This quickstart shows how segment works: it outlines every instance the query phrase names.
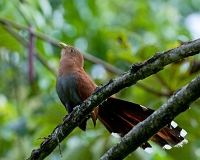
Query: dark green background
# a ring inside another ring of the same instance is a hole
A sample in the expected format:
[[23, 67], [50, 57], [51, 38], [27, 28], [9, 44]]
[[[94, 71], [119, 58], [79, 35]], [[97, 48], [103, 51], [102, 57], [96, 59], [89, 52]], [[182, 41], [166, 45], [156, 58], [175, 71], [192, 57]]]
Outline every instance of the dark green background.
[[[22, 25], [27, 26], [31, 23], [37, 31], [76, 47], [82, 51], [89, 53], [126, 72], [132, 63], [141, 62], [158, 52], [170, 49], [178, 46], [183, 42], [198, 38], [199, 34], [190, 28], [194, 26], [198, 27], [200, 16], [199, 8], [200, 4], [200, 0], [178, 0], [160, 1], [156, 0], [152, 1], [114, 0], [98, 0], [94, 1], [84, 0], [23, 0], [19, 1], [15, 0], [0, 0], [0, 17]], [[66, 113], [56, 94], [55, 88], [56, 76], [36, 58], [34, 58], [34, 83], [30, 84], [29, 78], [28, 61], [28, 46], [24, 47], [21, 42], [17, 39], [4, 27], [5, 23], [0, 23], [0, 160], [15, 160], [28, 158], [32, 150], [38, 147], [42, 141], [37, 139], [48, 135], [62, 120]], [[86, 132], [82, 132], [78, 127], [61, 143], [63, 157], [60, 157], [58, 147], [47, 159], [49, 160], [64, 159], [77, 160], [95, 160], [99, 158], [111, 147], [119, 140], [110, 135], [99, 121], [94, 129], [90, 121]], [[176, 148], [166, 151], [153, 144], [154, 152], [149, 154], [140, 149], [129, 155], [126, 159], [165, 160], [189, 159], [194, 160], [200, 159], [200, 131], [199, 127], [200, 119], [200, 100], [191, 105], [191, 108], [180, 115], [174, 120], [188, 132], [187, 138], [190, 142], [182, 148]], [[140, 82], [151, 89], [155, 90], [159, 93], [163, 93], [167, 95], [175, 91], [195, 77], [199, 72], [191, 73], [191, 69], [194, 62], [199, 62], [200, 55], [188, 58], [180, 62], [169, 65], [162, 71]], [[135, 85], [118, 93], [117, 97], [141, 104], [150, 108], [156, 109], [166, 102], [169, 96], [155, 94], [137, 85]], [[36, 38], [35, 48], [44, 59], [53, 69], [57, 70], [60, 56], [60, 48], [50, 43], [48, 39], [43, 40]], [[88, 73], [98, 85], [106, 83], [111, 78], [116, 78], [117, 75], [108, 71], [101, 66], [85, 60], [85, 68]], [[19, 37], [29, 40], [29, 33], [27, 30], [11, 28]], [[193, 22], [190, 19], [197, 17]]]

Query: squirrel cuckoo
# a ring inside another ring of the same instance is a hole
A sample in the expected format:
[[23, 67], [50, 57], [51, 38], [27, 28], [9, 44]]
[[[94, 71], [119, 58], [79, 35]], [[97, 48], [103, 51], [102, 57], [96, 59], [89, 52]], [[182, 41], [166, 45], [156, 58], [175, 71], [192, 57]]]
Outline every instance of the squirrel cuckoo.
[[[58, 44], [63, 48], [61, 53], [61, 57], [58, 71], [58, 75], [56, 83], [56, 90], [59, 97], [62, 103], [65, 107], [68, 112], [69, 113], [73, 111], [73, 107], [79, 105], [88, 98], [97, 86], [87, 74], [83, 69], [84, 59], [82, 55], [75, 47], [67, 45], [61, 42]], [[145, 119], [155, 111], [137, 104], [115, 98], [116, 97], [112, 96], [109, 98], [95, 109], [79, 126], [82, 130], [86, 131], [86, 126], [87, 120], [91, 117], [95, 126], [97, 118], [99, 119], [101, 123], [105, 126], [110, 133], [116, 133], [122, 137], [127, 133], [137, 124]], [[187, 133], [186, 131], [181, 128], [173, 121], [165, 127], [152, 137], [149, 139], [156, 143], [160, 146], [165, 149], [169, 149], [173, 146], [181, 146], [185, 143], [187, 143], [187, 140], [183, 138]], [[151, 148], [151, 145], [147, 142], [140, 147], [147, 151], [148, 148]]]

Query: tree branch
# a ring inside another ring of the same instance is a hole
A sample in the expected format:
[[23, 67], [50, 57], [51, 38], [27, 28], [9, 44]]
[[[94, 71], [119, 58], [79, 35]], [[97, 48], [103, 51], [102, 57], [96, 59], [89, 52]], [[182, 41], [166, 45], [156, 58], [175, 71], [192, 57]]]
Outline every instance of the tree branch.
[[[174, 49], [166, 51], [161, 53], [157, 53], [151, 58], [141, 63], [137, 63], [132, 65], [131, 69], [118, 78], [114, 80], [110, 80], [107, 84], [98, 87], [92, 95], [83, 103], [79, 106], [75, 107], [72, 113], [67, 117], [63, 123], [58, 125], [54, 130], [51, 135], [50, 135], [41, 143], [40, 147], [32, 151], [31, 155], [27, 160], [43, 159], [49, 155], [55, 149], [59, 142], [63, 141], [72, 130], [79, 125], [92, 110], [106, 99], [112, 95], [118, 92], [122, 89], [130, 86], [134, 84], [139, 80], [143, 79], [151, 75], [156, 73], [161, 70], [167, 65], [171, 63], [192, 55], [198, 54], [200, 51], [200, 39], [197, 39]], [[169, 115], [170, 119], [171, 119], [179, 113], [173, 115]], [[196, 87], [196, 93], [195, 99], [199, 93]], [[157, 116], [155, 120], [153, 116], [151, 120], [157, 122]], [[185, 107], [181, 109], [179, 107], [178, 111], [183, 111]], [[156, 133], [158, 129], [157, 125], [155, 130], [152, 130]], [[193, 94], [189, 96], [194, 100]], [[146, 136], [144, 140], [145, 142], [148, 138]], [[142, 141], [138, 144], [144, 143]], [[155, 113], [159, 113], [157, 110]], [[162, 119], [163, 114], [160, 118]], [[148, 131], [147, 127], [145, 130]], [[190, 87], [185, 87], [188, 88]]]
[[[25, 30], [30, 33], [29, 27], [24, 25], [19, 24], [10, 20], [0, 17], [0, 21], [3, 25], [7, 25], [12, 26], [19, 30]], [[34, 36], [43, 40], [45, 40], [45, 41], [50, 43], [56, 46], [58, 46], [58, 42], [59, 42], [58, 40], [46, 35], [42, 33], [40, 33], [34, 30], [35, 31], [31, 32]]]
[[127, 134], [113, 147], [105, 154], [99, 159], [101, 160], [110, 160], [123, 159], [149, 139], [156, 133], [168, 124], [178, 115], [182, 112], [189, 108], [189, 105], [200, 97], [200, 75], [198, 75], [195, 79], [185, 86], [183, 87], [174, 94], [172, 96], [167, 102], [145, 120], [137, 125]]
[[[19, 40], [20, 43], [26, 47], [28, 46], [28, 41], [17, 33], [17, 32], [12, 29], [9, 25], [5, 24], [4, 27], [7, 31], [13, 35], [17, 40]], [[55, 75], [57, 75], [57, 71], [50, 65], [48, 63], [41, 55], [42, 55], [38, 50], [34, 53], [36, 57], [36, 58], [47, 68]]]

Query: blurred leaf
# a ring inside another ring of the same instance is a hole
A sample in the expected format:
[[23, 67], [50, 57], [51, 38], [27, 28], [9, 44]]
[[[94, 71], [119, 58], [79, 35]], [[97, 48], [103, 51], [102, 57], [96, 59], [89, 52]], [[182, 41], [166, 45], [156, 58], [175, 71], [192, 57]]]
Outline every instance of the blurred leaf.
[[0, 46], [3, 47], [7, 48], [12, 51], [21, 52], [22, 50], [21, 44], [20, 43], [17, 39], [13, 37], [13, 35], [8, 32], [3, 26], [4, 25], [0, 24]]

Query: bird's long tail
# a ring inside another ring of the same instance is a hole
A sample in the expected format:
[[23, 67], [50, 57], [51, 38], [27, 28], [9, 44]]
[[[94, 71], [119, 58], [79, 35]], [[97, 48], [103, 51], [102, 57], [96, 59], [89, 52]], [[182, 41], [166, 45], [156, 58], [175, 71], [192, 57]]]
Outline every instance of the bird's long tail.
[[[104, 125], [110, 133], [116, 133], [122, 137], [130, 131], [137, 124], [145, 119], [155, 111], [137, 104], [122, 100], [115, 98], [108, 98], [103, 104], [99, 106], [98, 114], [98, 118]], [[183, 145], [185, 143], [187, 143], [187, 140], [183, 138], [187, 133], [184, 129], [181, 128], [173, 121], [165, 127], [152, 137], [149, 139], [154, 142], [160, 146], [165, 149], [169, 149], [173, 146], [177, 146], [179, 147]], [[152, 147], [151, 146], [148, 142], [147, 142], [140, 147], [145, 150]]]

